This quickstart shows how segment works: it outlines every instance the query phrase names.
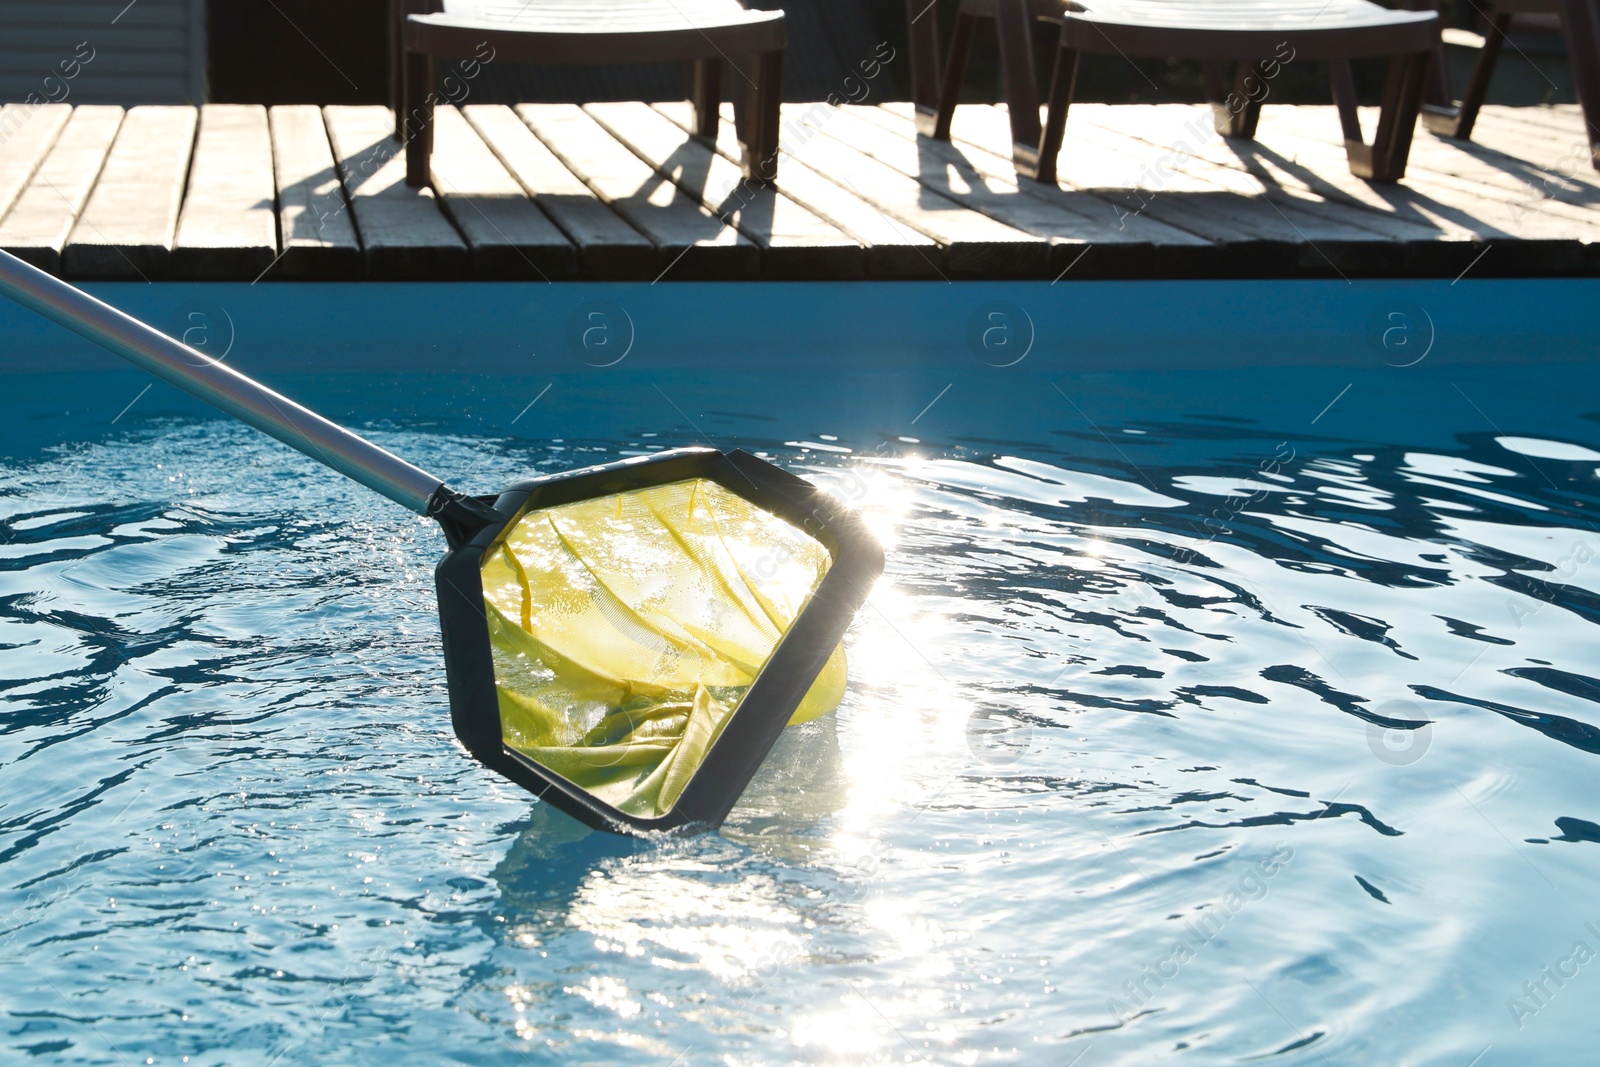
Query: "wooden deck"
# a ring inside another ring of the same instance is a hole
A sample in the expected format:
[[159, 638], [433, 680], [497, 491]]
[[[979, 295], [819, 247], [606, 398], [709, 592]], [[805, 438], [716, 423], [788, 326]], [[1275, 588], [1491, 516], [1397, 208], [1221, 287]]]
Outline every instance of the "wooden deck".
[[6, 107], [0, 122], [0, 246], [66, 278], [147, 280], [420, 279], [630, 280], [783, 279], [1063, 279], [1239, 277], [1435, 277], [1600, 274], [1600, 187], [1577, 108], [1484, 109], [1475, 145], [1443, 141], [1419, 130], [1409, 175], [1401, 186], [1372, 186], [1350, 176], [1332, 108], [1267, 107], [1257, 143], [1229, 143], [1211, 132], [1208, 110], [1198, 106], [1077, 106], [1070, 118], [1059, 187], [1017, 180], [1008, 158], [1008, 127], [1003, 109], [970, 105], [959, 111], [952, 145], [917, 138], [908, 106], [786, 105], [782, 170], [777, 190], [752, 189], [740, 182], [730, 121], [714, 148], [690, 138], [688, 105], [609, 104], [446, 107], [439, 112], [431, 190], [409, 189], [388, 110], [374, 107]]

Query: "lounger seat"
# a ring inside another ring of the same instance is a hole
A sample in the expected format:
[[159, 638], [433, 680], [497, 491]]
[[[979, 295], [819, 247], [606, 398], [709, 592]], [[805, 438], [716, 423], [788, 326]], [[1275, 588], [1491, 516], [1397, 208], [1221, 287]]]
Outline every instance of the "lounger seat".
[[407, 142], [409, 182], [425, 186], [432, 143], [433, 59], [483, 59], [488, 49], [493, 62], [601, 65], [619, 63], [684, 62], [690, 64], [690, 95], [696, 106], [697, 136], [715, 140], [721, 95], [721, 65], [725, 59], [740, 66], [739, 87], [748, 86], [747, 98], [736, 100], [735, 114], [748, 178], [768, 182], [776, 175], [783, 55], [787, 40], [784, 12], [746, 9], [738, 0], [398, 0], [404, 21], [397, 37], [400, 49], [396, 101], [397, 135]]
[[[1285, 64], [1319, 60], [1330, 64], [1352, 168], [1358, 176], [1389, 182], [1403, 177], [1429, 60], [1439, 43], [1439, 19], [1434, 11], [1396, 11], [1358, 0], [962, 0], [933, 134], [947, 139], [977, 19], [996, 18], [1019, 171], [1052, 182], [1080, 57], [1084, 53], [1200, 60], [1207, 64], [1207, 89], [1217, 113], [1217, 131], [1231, 137], [1253, 137], [1262, 103], [1271, 95], [1271, 83]], [[1379, 56], [1392, 59], [1377, 138], [1370, 147], [1362, 140], [1348, 60]], [[1060, 24], [1047, 123], [1040, 133], [1028, 27], [1036, 19]], [[1233, 90], [1226, 90], [1219, 64], [1238, 60]]]

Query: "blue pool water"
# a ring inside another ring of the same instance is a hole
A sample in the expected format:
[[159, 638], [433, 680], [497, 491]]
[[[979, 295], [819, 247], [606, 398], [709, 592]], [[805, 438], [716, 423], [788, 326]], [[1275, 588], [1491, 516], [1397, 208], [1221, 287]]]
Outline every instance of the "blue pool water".
[[1402, 285], [97, 287], [96, 291], [321, 409], [460, 487], [489, 492], [516, 478], [685, 443], [751, 448], [828, 487], [863, 511], [888, 545], [888, 571], [850, 634], [851, 690], [836, 716], [789, 732], [721, 834], [653, 842], [590, 833], [465, 759], [449, 729], [430, 576], [443, 539], [426, 523], [3, 305], [0, 329], [0, 1061], [85, 1064], [1228, 1064], [1559, 1065], [1590, 1061], [1600, 1029], [1600, 798], [1600, 679], [1592, 655], [1600, 613], [1600, 363], [1583, 321], [1600, 285], [1472, 281]]

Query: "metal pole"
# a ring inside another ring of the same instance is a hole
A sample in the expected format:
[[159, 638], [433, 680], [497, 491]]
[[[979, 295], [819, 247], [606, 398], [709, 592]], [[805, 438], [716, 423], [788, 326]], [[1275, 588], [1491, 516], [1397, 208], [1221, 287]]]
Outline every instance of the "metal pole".
[[0, 291], [16, 302], [110, 350], [142, 368], [417, 513], [427, 514], [442, 481], [230, 368], [7, 253], [0, 251]]

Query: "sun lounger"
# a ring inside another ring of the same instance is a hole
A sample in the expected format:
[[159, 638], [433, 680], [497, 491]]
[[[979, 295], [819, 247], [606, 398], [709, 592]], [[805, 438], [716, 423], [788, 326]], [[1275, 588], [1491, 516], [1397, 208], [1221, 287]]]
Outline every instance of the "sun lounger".
[[1442, 136], [1469, 141], [1514, 17], [1521, 15], [1557, 15], [1566, 34], [1575, 88], [1584, 112], [1592, 163], [1600, 170], [1600, 3], [1590, 0], [1484, 0], [1478, 9], [1488, 23], [1484, 44], [1464, 99], [1449, 102], [1448, 81], [1443, 82], [1441, 99], [1424, 104], [1423, 119], [1428, 129]]
[[434, 96], [434, 58], [487, 62], [600, 65], [623, 63], [682, 62], [690, 64], [690, 95], [695, 105], [697, 135], [714, 141], [718, 123], [723, 61], [734, 65], [742, 98], [736, 96], [735, 117], [744, 154], [744, 173], [754, 181], [771, 181], [776, 173], [786, 23], [783, 11], [748, 10], [737, 0], [396, 0], [402, 22], [397, 28], [396, 133], [407, 145], [408, 182], [417, 186], [428, 185]]
[[[1006, 99], [1011, 116], [1015, 160], [1019, 173], [1053, 183], [1080, 57], [1084, 53], [1201, 60], [1207, 64], [1207, 91], [1215, 106], [1217, 131], [1228, 137], [1253, 138], [1262, 103], [1271, 95], [1273, 78], [1288, 64], [1315, 61], [1329, 63], [1353, 173], [1373, 181], [1396, 181], [1404, 175], [1428, 67], [1439, 41], [1439, 19], [1434, 11], [1393, 11], [1363, 0], [963, 0], [958, 12], [933, 135], [947, 140], [976, 24], [982, 18], [996, 19]], [[1370, 146], [1363, 142], [1349, 62], [1353, 58], [1388, 56], [1390, 67], [1376, 139]], [[1035, 19], [1061, 25], [1046, 122], [1041, 131], [1029, 31]], [[1233, 90], [1227, 91], [1220, 64], [1238, 60]]]

